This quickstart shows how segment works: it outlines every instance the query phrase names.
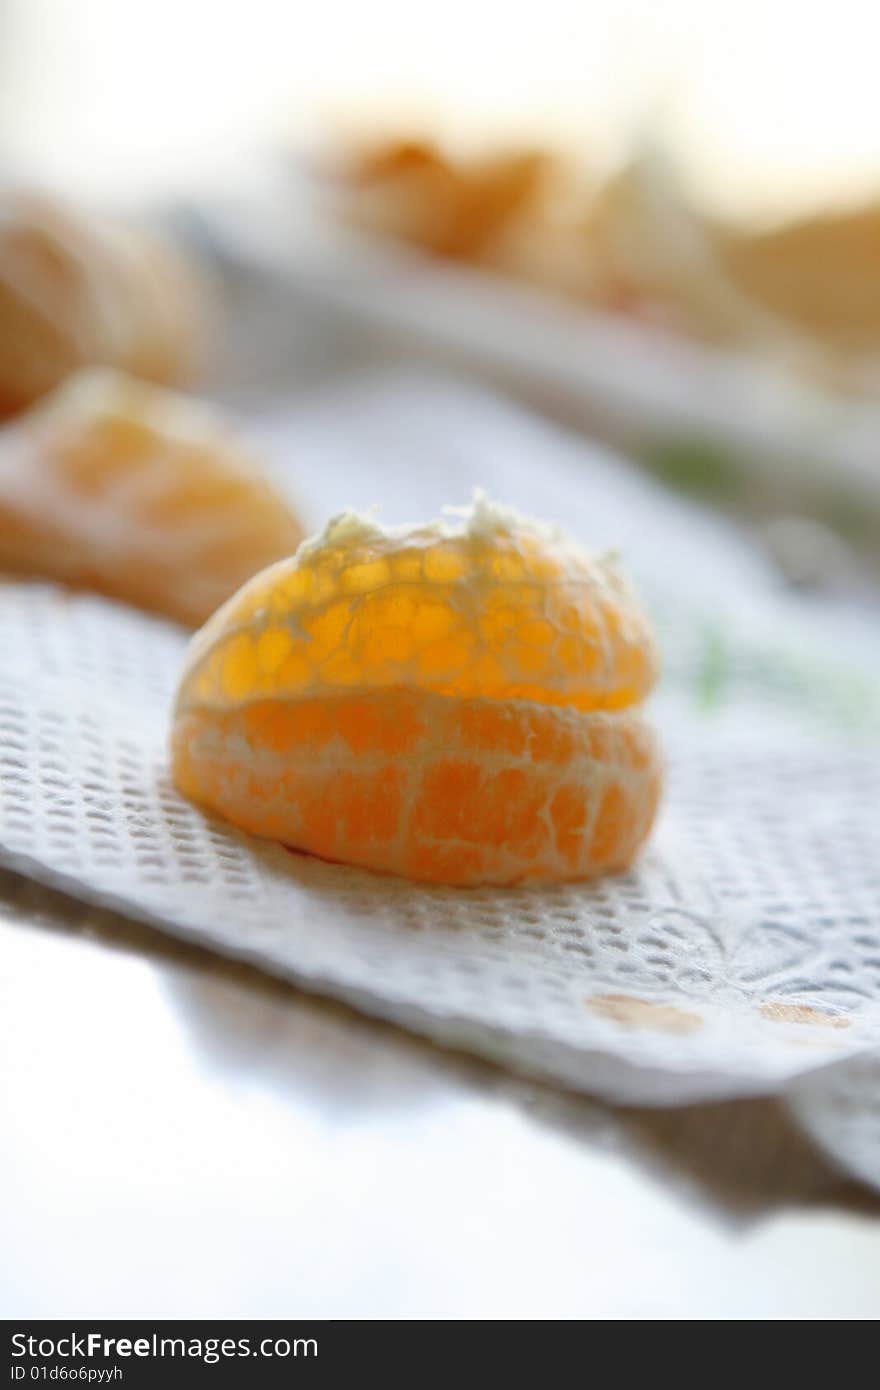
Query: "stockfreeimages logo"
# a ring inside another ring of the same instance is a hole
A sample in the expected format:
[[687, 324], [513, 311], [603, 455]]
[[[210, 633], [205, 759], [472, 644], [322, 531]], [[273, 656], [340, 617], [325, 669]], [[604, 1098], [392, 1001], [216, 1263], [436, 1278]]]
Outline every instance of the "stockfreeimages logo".
[[[267, 1337], [255, 1342], [250, 1337], [238, 1338], [163, 1337], [155, 1333], [140, 1337], [108, 1337], [96, 1330], [81, 1334], [73, 1332], [57, 1338], [35, 1336], [23, 1333], [13, 1333], [11, 1339], [13, 1363], [12, 1380], [34, 1378], [35, 1366], [26, 1364], [36, 1360], [63, 1359], [116, 1361], [129, 1358], [152, 1359], [171, 1358], [199, 1360], [212, 1365], [224, 1359], [259, 1358], [318, 1357], [318, 1344], [315, 1338], [292, 1339]], [[67, 1378], [97, 1381], [115, 1377], [113, 1372], [93, 1367], [69, 1368]]]

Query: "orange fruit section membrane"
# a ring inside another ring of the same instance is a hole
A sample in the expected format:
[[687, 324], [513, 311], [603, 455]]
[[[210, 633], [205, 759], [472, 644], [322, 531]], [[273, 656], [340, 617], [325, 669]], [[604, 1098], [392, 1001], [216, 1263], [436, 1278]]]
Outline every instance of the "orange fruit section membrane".
[[555, 533], [478, 499], [457, 523], [391, 530], [350, 514], [336, 519], [315, 539], [244, 586], [194, 638], [177, 703], [172, 740], [173, 768], [179, 790], [247, 830], [323, 856], [429, 881], [468, 884], [576, 878], [627, 865], [651, 827], [661, 783], [659, 752], [638, 708], [656, 679], [657, 659], [646, 621], [613, 560], [589, 555]]

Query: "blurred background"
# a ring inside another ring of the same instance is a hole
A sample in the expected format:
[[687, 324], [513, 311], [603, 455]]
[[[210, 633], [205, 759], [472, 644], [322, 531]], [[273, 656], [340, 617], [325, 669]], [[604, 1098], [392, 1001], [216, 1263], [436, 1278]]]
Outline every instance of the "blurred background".
[[42, 187], [84, 206], [148, 217], [210, 267], [236, 334], [213, 327], [199, 388], [254, 407], [372, 364], [430, 362], [479, 375], [565, 423], [623, 448], [672, 484], [756, 521], [773, 555], [796, 582], [834, 582], [877, 567], [880, 521], [880, 91], [876, 78], [880, 15], [870, 0], [845, 0], [834, 6], [646, 0], [551, 0], [537, 8], [452, 2], [434, 15], [395, 0], [364, 7], [337, 0], [312, 8], [270, 0], [158, 0], [149, 7], [120, 6], [111, 0], [0, 0], [0, 156], [8, 187]]
[[367, 7], [336, 0], [314, 7], [273, 0], [157, 0], [148, 7], [121, 6], [113, 0], [3, 0], [0, 90], [4, 157], [16, 166], [81, 193], [142, 196], [228, 184], [257, 151], [286, 146], [309, 150], [342, 133], [362, 135], [365, 128], [415, 128], [469, 147], [505, 142], [559, 146], [594, 164], [619, 161], [643, 130], [661, 131], [709, 205], [735, 217], [790, 215], [875, 194], [880, 176], [880, 99], [875, 76], [880, 17], [871, 0], [844, 0], [832, 6], [750, 0], [671, 0], [661, 8], [647, 0], [548, 0], [539, 7], [512, 7], [499, 0], [452, 0], [434, 15], [397, 0], [379, 0]]

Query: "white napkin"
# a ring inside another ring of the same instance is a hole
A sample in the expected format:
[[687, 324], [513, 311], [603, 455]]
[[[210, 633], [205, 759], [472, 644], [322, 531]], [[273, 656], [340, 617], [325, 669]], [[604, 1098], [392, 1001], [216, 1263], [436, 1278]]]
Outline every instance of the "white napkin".
[[666, 740], [670, 771], [667, 807], [650, 848], [632, 872], [591, 884], [499, 890], [434, 889], [321, 862], [241, 835], [181, 800], [168, 781], [166, 749], [168, 711], [186, 639], [179, 629], [90, 596], [71, 596], [47, 586], [7, 584], [0, 594], [0, 862], [89, 900], [106, 904], [438, 1039], [618, 1101], [660, 1104], [775, 1091], [820, 1067], [880, 1047], [880, 757], [880, 659], [876, 614], [805, 603], [779, 591], [760, 557], [726, 524], [666, 495], [615, 458], [570, 439], [491, 397], [448, 384], [403, 377], [362, 383], [260, 427], [279, 465], [315, 522], [342, 506], [381, 502], [388, 521], [432, 516], [443, 503], [463, 502], [476, 484], [525, 510], [562, 523], [589, 545], [619, 544], [656, 618], [668, 670], [653, 712]]

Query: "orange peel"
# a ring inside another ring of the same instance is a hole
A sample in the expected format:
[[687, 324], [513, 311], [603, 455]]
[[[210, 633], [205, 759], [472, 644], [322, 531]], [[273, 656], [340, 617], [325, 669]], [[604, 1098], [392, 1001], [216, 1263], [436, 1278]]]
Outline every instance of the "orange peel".
[[172, 731], [172, 771], [179, 790], [246, 830], [328, 858], [429, 881], [465, 884], [574, 879], [627, 865], [651, 828], [662, 781], [659, 749], [640, 709], [657, 676], [657, 657], [649, 626], [615, 559], [588, 554], [560, 535], [480, 498], [453, 523], [388, 529], [350, 513], [336, 518], [316, 537], [245, 585], [193, 639], [177, 698]]

